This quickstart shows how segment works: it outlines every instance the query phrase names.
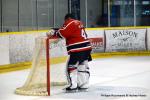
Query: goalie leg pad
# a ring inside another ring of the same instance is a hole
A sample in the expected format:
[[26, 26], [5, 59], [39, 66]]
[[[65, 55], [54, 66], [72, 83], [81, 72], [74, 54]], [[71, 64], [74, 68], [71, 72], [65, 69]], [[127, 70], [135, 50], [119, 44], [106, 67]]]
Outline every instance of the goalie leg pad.
[[73, 66], [69, 66], [68, 69], [68, 77], [69, 81], [68, 81], [70, 86], [68, 87], [73, 88], [77, 88], [77, 67]]
[[72, 58], [69, 58], [66, 71], [67, 73], [68, 84], [69, 84], [68, 88], [73, 89], [77, 88], [77, 66], [80, 64], [78, 62], [72, 61]]
[[88, 60], [85, 61], [80, 64], [79, 63], [78, 70], [78, 87], [81, 88], [88, 88], [89, 86], [89, 79], [90, 75], [88, 63]]

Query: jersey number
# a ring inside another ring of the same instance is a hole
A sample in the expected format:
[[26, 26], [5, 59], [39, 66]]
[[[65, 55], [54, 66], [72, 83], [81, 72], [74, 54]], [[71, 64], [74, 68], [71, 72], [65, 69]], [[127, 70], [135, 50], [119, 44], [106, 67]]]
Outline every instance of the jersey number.
[[81, 35], [84, 39], [87, 39], [87, 35], [83, 29], [82, 28]]

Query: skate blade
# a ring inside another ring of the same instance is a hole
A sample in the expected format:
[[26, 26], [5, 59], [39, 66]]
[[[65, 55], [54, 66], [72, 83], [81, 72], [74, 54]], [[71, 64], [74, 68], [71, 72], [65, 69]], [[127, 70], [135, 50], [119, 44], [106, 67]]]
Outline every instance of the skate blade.
[[78, 92], [78, 90], [65, 90], [65, 93], [74, 93]]
[[78, 89], [78, 92], [88, 92], [88, 89]]

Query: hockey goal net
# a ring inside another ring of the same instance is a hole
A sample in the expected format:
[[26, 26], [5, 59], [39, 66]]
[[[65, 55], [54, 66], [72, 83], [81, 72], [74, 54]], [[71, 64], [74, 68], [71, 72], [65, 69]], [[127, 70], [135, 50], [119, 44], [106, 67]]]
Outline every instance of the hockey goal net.
[[54, 47], [51, 47], [52, 44], [56, 44], [57, 39], [50, 39], [46, 37], [39, 37], [35, 39], [35, 45], [33, 59], [32, 63], [32, 67], [27, 79], [24, 85], [23, 86], [16, 89], [15, 93], [25, 95], [31, 95], [42, 96], [46, 96], [50, 95], [51, 89], [52, 88], [56, 86], [63, 86], [68, 83], [67, 82], [65, 72], [65, 62], [64, 62], [60, 64], [52, 64], [56, 62], [50, 59], [54, 59], [51, 56], [51, 50], [53, 53], [57, 54], [56, 50], [54, 51]]

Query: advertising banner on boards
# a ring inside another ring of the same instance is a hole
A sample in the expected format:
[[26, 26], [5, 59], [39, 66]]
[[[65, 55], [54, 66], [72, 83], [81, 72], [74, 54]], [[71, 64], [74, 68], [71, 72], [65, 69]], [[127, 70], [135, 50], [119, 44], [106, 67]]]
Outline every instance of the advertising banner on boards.
[[128, 29], [124, 30], [105, 30], [106, 40], [106, 48], [105, 52], [109, 52], [122, 51], [141, 51], [146, 50], [146, 29]]
[[87, 31], [86, 31], [89, 39], [90, 39], [91, 44], [92, 48], [92, 53], [104, 52], [104, 30], [89, 30]]

